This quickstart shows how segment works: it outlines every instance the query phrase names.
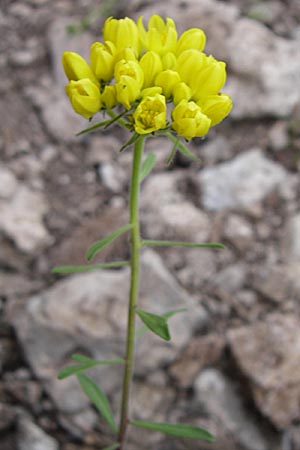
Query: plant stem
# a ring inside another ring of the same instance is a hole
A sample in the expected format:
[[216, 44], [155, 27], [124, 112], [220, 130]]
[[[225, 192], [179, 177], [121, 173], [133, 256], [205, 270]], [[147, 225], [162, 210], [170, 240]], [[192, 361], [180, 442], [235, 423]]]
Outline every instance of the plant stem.
[[126, 349], [125, 368], [123, 383], [121, 414], [118, 441], [120, 444], [119, 450], [124, 450], [125, 446], [126, 431], [128, 422], [128, 415], [130, 388], [133, 370], [135, 332], [135, 309], [138, 295], [139, 283], [139, 265], [141, 240], [140, 237], [139, 214], [139, 190], [140, 186], [139, 179], [144, 142], [144, 138], [140, 137], [135, 143], [134, 148], [130, 192], [130, 222], [132, 226], [131, 233], [131, 276], [129, 300], [128, 311], [128, 319]]

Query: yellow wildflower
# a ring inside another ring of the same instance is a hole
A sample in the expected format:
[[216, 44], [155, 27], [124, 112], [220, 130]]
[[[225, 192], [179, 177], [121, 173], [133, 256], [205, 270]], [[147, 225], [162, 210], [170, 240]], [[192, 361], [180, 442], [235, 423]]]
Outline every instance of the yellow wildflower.
[[156, 52], [152, 51], [149, 51], [144, 54], [140, 60], [139, 64], [143, 71], [144, 75], [144, 87], [147, 88], [154, 85], [154, 81], [156, 77], [162, 70], [162, 64], [161, 60], [159, 56]]
[[139, 104], [133, 114], [134, 124], [135, 131], [139, 134], [146, 134], [162, 129], [166, 127], [166, 101], [164, 96], [160, 94], [156, 94], [152, 96], [146, 96]]
[[176, 48], [177, 36], [177, 32], [175, 24], [173, 20], [168, 17], [165, 22], [160, 16], [156, 14], [151, 16], [148, 22], [148, 30], [147, 32], [143, 24], [143, 16], [139, 17], [137, 23], [140, 39], [144, 48], [149, 51], [154, 51], [162, 55], [168, 52], [174, 52]]
[[77, 81], [71, 80], [69, 84], [66, 87], [66, 92], [76, 113], [77, 113], [88, 119], [101, 109], [101, 101], [100, 92], [98, 86], [93, 83], [90, 79], [86, 78]]
[[140, 50], [139, 35], [136, 23], [131, 19], [127, 17], [123, 19], [117, 19], [110, 17], [104, 22], [103, 33], [103, 37], [105, 41], [113, 42], [115, 46], [117, 51], [121, 51], [124, 47], [131, 47], [135, 52], [137, 56], [140, 54]]
[[69, 81], [73, 80], [77, 81], [81, 79], [88, 78], [96, 84], [99, 84], [93, 72], [87, 62], [79, 54], [75, 52], [65, 51], [62, 57], [62, 62], [65, 73]]
[[204, 114], [208, 116], [211, 120], [211, 127], [219, 123], [228, 115], [232, 108], [232, 100], [228, 95], [224, 94], [220, 94], [218, 95], [213, 95], [206, 97], [204, 102], [200, 105]]
[[190, 140], [191, 138], [204, 136], [208, 132], [211, 122], [211, 121], [206, 115], [202, 113], [201, 109], [196, 103], [192, 101], [183, 100], [172, 110], [172, 116], [173, 120], [172, 127], [177, 133], [179, 135], [184, 137], [185, 139]]
[[91, 67], [97, 78], [106, 82], [110, 81], [112, 79], [114, 70], [114, 56], [116, 52], [115, 46], [112, 42], [108, 41], [104, 43], [99, 42], [95, 42], [91, 45], [90, 52], [90, 59]]

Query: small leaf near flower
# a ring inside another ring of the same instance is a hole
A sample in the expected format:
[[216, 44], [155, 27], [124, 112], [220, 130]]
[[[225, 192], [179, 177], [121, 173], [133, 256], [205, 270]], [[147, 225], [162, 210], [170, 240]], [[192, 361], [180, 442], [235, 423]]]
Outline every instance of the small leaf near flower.
[[166, 318], [163, 317], [155, 314], [149, 313], [139, 309], [136, 309], [136, 312], [145, 325], [154, 333], [161, 337], [163, 339], [169, 341], [171, 338]]
[[130, 420], [129, 422], [133, 425], [144, 428], [164, 433], [165, 434], [172, 435], [177, 437], [194, 439], [205, 440], [211, 442], [215, 441], [215, 437], [206, 430], [202, 428], [193, 425], [183, 424], [158, 423], [154, 422], [144, 422], [136, 420]]
[[101, 240], [95, 242], [88, 248], [86, 256], [88, 260], [90, 260], [99, 252], [105, 247], [111, 243], [118, 237], [128, 231], [132, 228], [132, 224], [128, 224], [124, 226], [115, 231]]

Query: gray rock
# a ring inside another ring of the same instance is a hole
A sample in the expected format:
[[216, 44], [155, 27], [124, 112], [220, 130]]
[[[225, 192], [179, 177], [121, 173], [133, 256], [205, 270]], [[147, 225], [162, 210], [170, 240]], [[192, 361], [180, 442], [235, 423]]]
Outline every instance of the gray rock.
[[13, 187], [9, 188], [11, 196], [0, 201], [0, 229], [8, 236], [15, 241], [19, 249], [27, 253], [32, 253], [43, 248], [51, 243], [52, 239], [43, 223], [44, 216], [48, 211], [48, 204], [42, 192], [30, 190], [27, 186], [20, 184], [16, 187], [15, 182]]
[[252, 149], [229, 162], [223, 163], [215, 167], [202, 170], [199, 174], [199, 180], [202, 191], [202, 200], [206, 209], [215, 211], [230, 208], [235, 208], [246, 209], [252, 205], [262, 201], [272, 191], [285, 182], [288, 176], [286, 171], [278, 164], [271, 161], [264, 156], [261, 150], [257, 149]]
[[232, 97], [234, 101], [232, 116], [237, 118], [254, 117], [262, 117], [268, 115], [275, 117], [284, 117], [290, 114], [300, 99], [300, 93], [298, 88], [300, 81], [300, 57], [299, 40], [289, 40], [278, 37], [260, 23], [244, 18], [237, 21], [227, 42], [228, 52], [228, 64], [233, 73], [228, 79], [226, 90]]
[[146, 180], [141, 196], [142, 222], [145, 229], [145, 236], [152, 239], [191, 240], [200, 242], [207, 240], [209, 232], [209, 220], [205, 213], [200, 210], [189, 201], [185, 199], [185, 196], [180, 187], [180, 183], [184, 180], [184, 176], [180, 171], [168, 173], [155, 174]]
[[242, 252], [247, 250], [252, 246], [254, 239], [254, 235], [253, 230], [249, 222], [244, 218], [240, 216], [234, 214], [229, 216], [225, 224], [224, 231], [224, 237], [230, 241], [236, 248]]
[[0, 199], [7, 199], [12, 197], [16, 190], [18, 185], [18, 182], [15, 177], [13, 173], [7, 168], [1, 165], [0, 168]]
[[53, 438], [48, 435], [40, 428], [35, 424], [32, 421], [28, 416], [22, 415], [18, 421], [17, 444], [17, 450], [59, 450], [59, 446], [57, 441]]
[[288, 263], [300, 263], [300, 214], [298, 213], [288, 219], [285, 228], [284, 236], [283, 237], [282, 244], [284, 260]]
[[248, 413], [243, 405], [242, 400], [232, 383], [220, 372], [214, 369], [206, 369], [200, 374], [195, 383], [195, 388], [196, 398], [204, 408], [208, 414], [218, 420], [225, 428], [229, 432], [233, 434], [240, 445], [247, 450], [267, 450], [269, 447], [263, 433], [259, 428], [253, 417]]
[[251, 384], [255, 401], [261, 412], [271, 420], [274, 425], [281, 429], [290, 426], [300, 415], [299, 403], [300, 395], [300, 354], [299, 319], [294, 315], [271, 314], [262, 321], [249, 326], [243, 326], [228, 332], [228, 340], [236, 362]]
[[[55, 379], [58, 370], [69, 360], [69, 356], [80, 349], [100, 360], [124, 355], [124, 343], [127, 318], [127, 295], [129, 284], [129, 269], [116, 271], [93, 272], [72, 276], [59, 282], [51, 288], [28, 300], [23, 308], [10, 314], [27, 359], [35, 374], [46, 382], [45, 386], [60, 410], [77, 411], [86, 407], [85, 400], [78, 397], [78, 388], [76, 384], [60, 382], [59, 388]], [[138, 340], [136, 351], [136, 373], [145, 374], [161, 365], [172, 361], [183, 346], [189, 341], [194, 329], [206, 320], [203, 309], [187, 296], [164, 266], [159, 256], [149, 249], [143, 253], [142, 262], [139, 304], [142, 309], [159, 314], [180, 306], [190, 307], [187, 313], [177, 315], [170, 319], [171, 343], [167, 343], [148, 331]], [[114, 394], [121, 381], [122, 371], [114, 366], [107, 366], [91, 372], [101, 383], [102, 388], [109, 394]]]

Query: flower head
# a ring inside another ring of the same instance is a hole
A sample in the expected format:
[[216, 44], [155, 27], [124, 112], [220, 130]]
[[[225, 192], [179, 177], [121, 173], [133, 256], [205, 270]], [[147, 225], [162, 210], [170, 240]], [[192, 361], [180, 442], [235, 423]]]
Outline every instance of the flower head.
[[135, 22], [131, 19], [127, 17], [123, 19], [117, 19], [110, 17], [104, 22], [103, 33], [103, 37], [105, 41], [109, 41], [113, 43], [118, 51], [119, 51], [126, 47], [131, 47], [135, 52], [138, 57], [140, 51], [140, 47], [139, 36], [137, 26]]
[[139, 32], [140, 39], [144, 48], [150, 51], [154, 51], [160, 54], [160, 55], [165, 54], [168, 52], [174, 52], [176, 48], [177, 32], [175, 24], [173, 20], [168, 17], [165, 22], [160, 16], [155, 14], [156, 15], [152, 15], [148, 22], [148, 32], [145, 28], [143, 22], [143, 17], [139, 17], [137, 24]]
[[62, 57], [62, 62], [65, 73], [69, 81], [73, 80], [77, 81], [84, 78], [88, 78], [96, 84], [99, 84], [92, 70], [86, 61], [79, 54], [75, 52], [65, 51]]
[[148, 134], [150, 133], [166, 127], [166, 101], [164, 95], [158, 94], [144, 97], [137, 107], [133, 115], [134, 123], [134, 127], [135, 131], [139, 134]]
[[114, 68], [114, 57], [116, 53], [115, 45], [112, 42], [108, 41], [104, 43], [96, 42], [91, 45], [90, 52], [90, 59], [91, 67], [94, 73], [98, 79], [107, 82], [111, 80], [113, 76]]

